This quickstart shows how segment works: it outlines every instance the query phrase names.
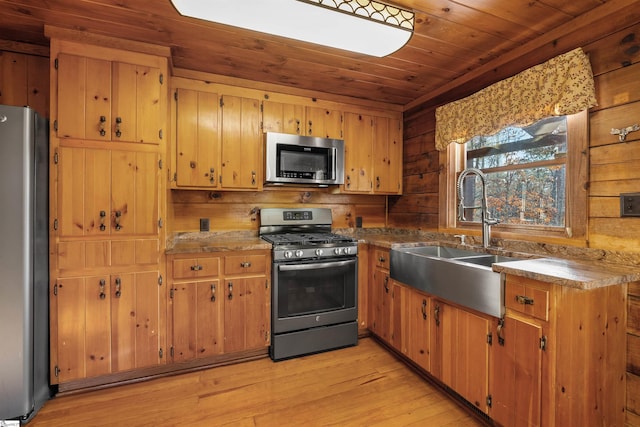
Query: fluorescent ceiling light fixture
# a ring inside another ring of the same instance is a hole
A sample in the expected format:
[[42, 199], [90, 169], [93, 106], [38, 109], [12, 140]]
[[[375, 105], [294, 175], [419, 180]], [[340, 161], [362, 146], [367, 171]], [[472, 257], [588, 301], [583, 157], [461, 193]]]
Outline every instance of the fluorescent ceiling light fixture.
[[414, 27], [414, 12], [371, 0], [171, 0], [176, 9], [182, 15], [288, 38], [379, 57], [391, 54], [406, 44], [411, 37]]

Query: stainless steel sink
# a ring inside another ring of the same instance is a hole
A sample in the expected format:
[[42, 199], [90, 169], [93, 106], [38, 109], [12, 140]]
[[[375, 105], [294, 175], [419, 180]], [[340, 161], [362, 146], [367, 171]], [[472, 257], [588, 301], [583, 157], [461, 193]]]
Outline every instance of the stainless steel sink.
[[498, 262], [507, 262], [520, 260], [516, 258], [479, 252], [438, 246], [424, 246], [420, 247], [395, 248], [390, 251], [390, 275], [392, 279], [452, 302], [497, 317], [502, 317], [504, 313], [504, 291], [502, 282], [498, 273], [492, 271], [491, 264]]
[[462, 257], [475, 256], [482, 255], [477, 252], [472, 251], [446, 247], [440, 246], [420, 246], [416, 247], [411, 247], [401, 248], [402, 251], [417, 255], [425, 256], [429, 256], [443, 258], [455, 258]]

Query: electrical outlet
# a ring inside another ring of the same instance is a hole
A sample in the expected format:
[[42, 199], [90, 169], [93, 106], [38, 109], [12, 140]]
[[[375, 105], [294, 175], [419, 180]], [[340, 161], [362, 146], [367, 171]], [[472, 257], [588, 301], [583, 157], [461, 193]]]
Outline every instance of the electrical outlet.
[[200, 231], [203, 232], [208, 232], [210, 228], [210, 223], [209, 218], [200, 218]]
[[362, 217], [358, 216], [356, 218], [356, 228], [362, 228]]
[[625, 194], [620, 194], [620, 217], [640, 217], [640, 193], [629, 193]]

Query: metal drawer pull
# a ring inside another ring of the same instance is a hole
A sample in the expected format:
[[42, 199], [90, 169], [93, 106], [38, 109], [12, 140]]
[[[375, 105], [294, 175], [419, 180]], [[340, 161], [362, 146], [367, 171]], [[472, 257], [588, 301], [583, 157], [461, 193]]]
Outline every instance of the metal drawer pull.
[[424, 320], [428, 319], [427, 318], [427, 311], [426, 306], [427, 308], [427, 303], [426, 299], [423, 299], [422, 304], [422, 315]]
[[378, 260], [380, 261], [378, 262], [384, 263], [386, 262], [386, 258], [385, 258], [381, 256]]
[[233, 299], [233, 283], [231, 282], [229, 283], [228, 284], [228, 299], [231, 300]]
[[534, 299], [526, 296], [520, 295], [516, 295], [515, 299], [519, 304], [528, 305], [533, 305], [534, 303]]
[[194, 265], [190, 267], [192, 271], [200, 271], [204, 268], [200, 265]]
[[211, 296], [210, 298], [211, 302], [215, 302], [216, 300], [215, 292], [216, 288], [215, 284], [211, 284]]
[[242, 268], [247, 268], [251, 267], [251, 262], [243, 262], [240, 264]]

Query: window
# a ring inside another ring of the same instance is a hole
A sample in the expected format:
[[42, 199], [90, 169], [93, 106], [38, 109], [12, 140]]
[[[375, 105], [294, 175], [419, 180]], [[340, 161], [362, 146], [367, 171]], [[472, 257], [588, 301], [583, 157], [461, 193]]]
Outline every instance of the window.
[[[479, 226], [481, 209], [465, 209], [464, 219], [458, 218], [457, 175], [465, 168], [478, 168], [486, 175], [486, 186], [489, 217], [500, 220], [500, 225], [492, 229], [494, 235], [501, 232], [553, 236], [567, 238], [584, 238], [586, 219], [586, 172], [587, 156], [586, 152], [587, 136], [586, 127], [587, 111], [569, 116], [558, 116], [546, 118], [526, 127], [507, 127], [491, 137], [475, 137], [463, 144], [451, 144], [447, 152], [451, 173], [448, 181], [449, 189], [446, 193], [454, 200], [447, 203], [449, 228], [471, 228]], [[467, 176], [462, 189], [466, 206], [480, 206], [482, 197], [480, 181], [474, 174]]]
[[[565, 227], [565, 200], [567, 132], [565, 116], [544, 119], [524, 128], [508, 127], [489, 137], [475, 137], [466, 143], [466, 166], [482, 170], [487, 176], [487, 194], [489, 210], [492, 217], [499, 218], [503, 224], [526, 224], [548, 226]], [[476, 176], [469, 176], [465, 181], [465, 191], [472, 200], [478, 199], [479, 186], [475, 185]], [[473, 221], [480, 221], [480, 212], [474, 210]]]

